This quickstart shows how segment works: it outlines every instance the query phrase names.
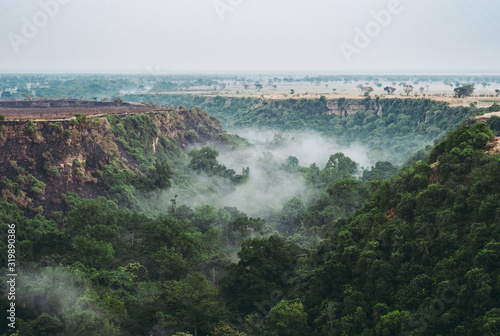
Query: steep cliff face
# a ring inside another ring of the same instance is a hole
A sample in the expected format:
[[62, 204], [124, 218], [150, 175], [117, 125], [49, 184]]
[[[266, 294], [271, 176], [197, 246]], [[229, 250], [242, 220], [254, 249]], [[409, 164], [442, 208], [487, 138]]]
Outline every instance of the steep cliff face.
[[178, 147], [184, 148], [189, 144], [195, 142], [205, 142], [212, 141], [221, 136], [225, 133], [218, 119], [215, 117], [199, 109], [187, 109], [181, 107], [169, 113], [161, 113], [151, 114], [150, 116], [157, 127], [160, 133], [169, 138], [176, 139]]
[[226, 135], [217, 119], [200, 110], [179, 109], [124, 116], [116, 115], [109, 115], [103, 118], [88, 118], [82, 114], [73, 119], [57, 122], [32, 122], [10, 121], [0, 122], [0, 192], [3, 197], [13, 202], [30, 214], [42, 213], [48, 215], [65, 209], [64, 194], [69, 191], [75, 192], [84, 197], [105, 196], [107, 192], [103, 184], [103, 168], [113, 162], [118, 168], [140, 175], [144, 167], [143, 156], [153, 159], [161, 150], [163, 159], [183, 155], [181, 150], [193, 142], [224, 141]]
[[[325, 113], [330, 114], [334, 114], [338, 116], [345, 116], [353, 114], [360, 110], [365, 110], [367, 107], [365, 101], [361, 99], [350, 99], [341, 98], [337, 99], [327, 99], [327, 105], [328, 111]], [[374, 101], [368, 108], [374, 109], [378, 114], [380, 111], [380, 105]]]

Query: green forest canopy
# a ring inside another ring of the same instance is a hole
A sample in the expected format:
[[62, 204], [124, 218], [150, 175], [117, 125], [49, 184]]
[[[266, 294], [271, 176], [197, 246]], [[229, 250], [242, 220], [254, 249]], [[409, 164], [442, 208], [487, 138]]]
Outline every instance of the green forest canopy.
[[[23, 335], [60, 332], [99, 335], [126, 335], [180, 331], [207, 335], [219, 332], [255, 335], [391, 335], [395, 334], [452, 335], [456, 334], [489, 335], [498, 333], [500, 329], [498, 231], [500, 179], [497, 156], [484, 153], [494, 134], [483, 124], [457, 129], [432, 150], [428, 158], [402, 170], [396, 177], [369, 185], [349, 177], [351, 163], [341, 156], [334, 158], [328, 169], [343, 169], [344, 173], [337, 172], [325, 196], [312, 206], [293, 215], [295, 223], [304, 235], [319, 235], [325, 238], [309, 248], [290, 240], [290, 233], [270, 233], [266, 224], [230, 208], [216, 210], [208, 207], [193, 210], [173, 203], [168, 213], [155, 219], [119, 208], [114, 202], [104, 199], [82, 199], [73, 194], [66, 195], [70, 211], [58, 223], [40, 216], [28, 219], [13, 205], [1, 200], [0, 220], [4, 229], [8, 222], [18, 226], [19, 255], [24, 266], [19, 278], [19, 327]], [[347, 219], [320, 215], [330, 206], [359, 209]], [[240, 243], [239, 260], [232, 262], [227, 252]], [[68, 293], [69, 300], [62, 300], [60, 292]], [[367, 199], [362, 206], [350, 203], [356, 201]], [[3, 295], [0, 304], [5, 308], [8, 303]]]
[[475, 106], [467, 107], [450, 107], [447, 103], [426, 99], [375, 99], [368, 97], [362, 100], [347, 100], [343, 98], [337, 99], [336, 107], [341, 113], [352, 104], [361, 106], [355, 113], [343, 116], [330, 113], [326, 98], [309, 99], [265, 100], [258, 98], [210, 97], [190, 95], [153, 95], [127, 95], [123, 98], [128, 101], [151, 101], [157, 104], [192, 107], [200, 107], [220, 119], [227, 129], [264, 128], [281, 131], [294, 130], [314, 130], [333, 137], [343, 144], [362, 143], [370, 148], [370, 157], [375, 161], [389, 161], [400, 166], [416, 152], [460, 125], [465, 119], [479, 112]]

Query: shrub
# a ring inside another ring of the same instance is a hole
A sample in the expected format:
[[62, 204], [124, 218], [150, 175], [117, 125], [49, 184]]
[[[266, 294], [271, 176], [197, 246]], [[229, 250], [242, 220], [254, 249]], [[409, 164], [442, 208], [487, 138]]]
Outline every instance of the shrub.
[[20, 184], [24, 184], [26, 183], [26, 179], [25, 176], [21, 175], [19, 175], [17, 176], [17, 180]]
[[59, 177], [60, 175], [60, 173], [58, 169], [54, 167], [52, 167], [48, 172], [49, 177], [53, 179]]
[[39, 181], [32, 187], [32, 191], [37, 194], [43, 194], [45, 193], [45, 189], [46, 185], [45, 183]]
[[63, 131], [63, 129], [60, 123], [50, 123], [49, 126], [51, 126], [57, 133], [61, 134]]
[[190, 129], [192, 130], [187, 131], [185, 136], [189, 139], [191, 140], [195, 140], [199, 138], [199, 137], [198, 133], [194, 130]]

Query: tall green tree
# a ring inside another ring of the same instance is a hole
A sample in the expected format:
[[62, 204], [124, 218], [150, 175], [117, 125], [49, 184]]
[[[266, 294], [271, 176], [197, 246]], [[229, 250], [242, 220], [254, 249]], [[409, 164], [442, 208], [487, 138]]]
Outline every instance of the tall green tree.
[[307, 315], [300, 300], [295, 300], [291, 301], [283, 300], [271, 309], [270, 313], [265, 317], [264, 324], [264, 335], [269, 336], [297, 336], [308, 335], [310, 332], [307, 322]]
[[196, 336], [200, 333], [205, 335], [214, 329], [218, 322], [225, 319], [228, 313], [223, 302], [219, 301], [218, 296], [217, 289], [213, 288], [203, 275], [199, 273], [191, 273], [184, 280], [172, 282], [167, 285], [166, 296], [167, 301], [179, 323], [181, 329], [191, 331]]

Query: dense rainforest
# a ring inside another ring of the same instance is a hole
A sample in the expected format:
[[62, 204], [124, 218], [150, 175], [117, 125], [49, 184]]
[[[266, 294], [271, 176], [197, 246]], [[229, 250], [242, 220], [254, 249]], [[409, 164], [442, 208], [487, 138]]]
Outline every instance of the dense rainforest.
[[[467, 126], [458, 126], [468, 117], [485, 110], [449, 106], [427, 100], [363, 100], [363, 107], [347, 115], [327, 114], [326, 100], [259, 102], [233, 99], [231, 103], [213, 101], [235, 109], [192, 103], [227, 116], [221, 120], [236, 127], [264, 126], [282, 131], [297, 129], [338, 135], [339, 142], [367, 141], [373, 164], [363, 167], [345, 151], [332, 152], [323, 158], [323, 164], [306, 164], [283, 149], [299, 145], [299, 140], [278, 132], [260, 148], [241, 137], [224, 133], [217, 120], [199, 109], [179, 108], [169, 112], [95, 118], [80, 115], [68, 122], [2, 122], [1, 150], [10, 156], [2, 161], [0, 225], [6, 239], [9, 225], [15, 224], [19, 270], [16, 297], [19, 335], [270, 335], [497, 335], [500, 331], [499, 217], [500, 175], [496, 133], [499, 122], [493, 116], [487, 124], [469, 121]], [[6, 312], [10, 301], [2, 294], [0, 308]], [[238, 153], [262, 152], [246, 161]], [[414, 153], [450, 131], [435, 145]], [[228, 205], [233, 198], [242, 198], [237, 207]], [[2, 324], [0, 334], [11, 335], [10, 330]], [[7, 265], [7, 253], [0, 255], [1, 265]], [[7, 251], [7, 239], [1, 240], [1, 251]], [[390, 153], [386, 156], [374, 155], [376, 149]], [[300, 191], [285, 188], [291, 185], [301, 185]], [[269, 205], [282, 194], [286, 197], [278, 203]], [[264, 198], [266, 207], [251, 200]], [[21, 148], [32, 148], [16, 158]], [[98, 152], [98, 162], [89, 159]], [[395, 165], [408, 161], [401, 170]], [[57, 168], [70, 159], [71, 165]], [[190, 205], [185, 199], [198, 199]], [[203, 202], [215, 198], [219, 203]], [[57, 144], [60, 151], [49, 150]]]

